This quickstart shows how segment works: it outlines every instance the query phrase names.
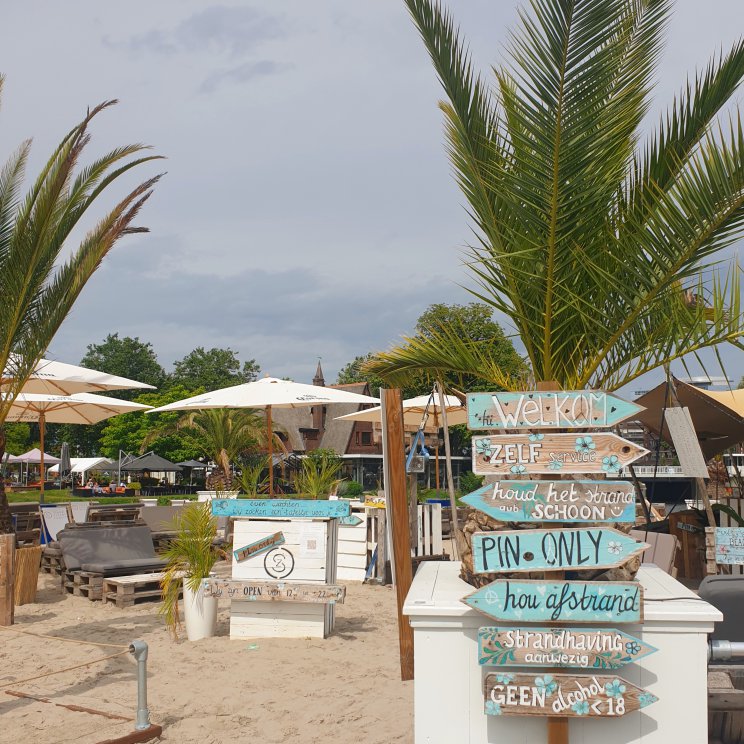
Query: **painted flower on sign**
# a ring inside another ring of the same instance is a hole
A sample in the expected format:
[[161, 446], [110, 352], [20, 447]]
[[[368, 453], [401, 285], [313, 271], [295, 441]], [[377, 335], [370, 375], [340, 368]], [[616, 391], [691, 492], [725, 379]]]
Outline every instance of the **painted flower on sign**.
[[633, 642], [627, 642], [625, 646], [627, 654], [633, 656], [639, 654], [641, 650], [640, 644]]
[[508, 684], [512, 682], [514, 678], [514, 674], [497, 674], [496, 677], [497, 682], [504, 684]]
[[536, 686], [541, 689], [544, 689], [547, 695], [549, 696], [556, 692], [558, 688], [558, 684], [553, 679], [552, 675], [545, 675], [542, 677], [537, 677], [535, 681]]
[[657, 701], [658, 699], [656, 696], [649, 692], [642, 692], [638, 697], [640, 707], [642, 708], [647, 706]]
[[594, 441], [592, 436], [586, 436], [576, 437], [575, 450], [580, 453], [587, 454], [596, 448], [596, 445]]
[[620, 555], [623, 551], [623, 547], [621, 543], [614, 541], [609, 541], [607, 548], [608, 552], [613, 555]]
[[518, 465], [514, 465], [510, 468], [510, 472], [514, 474], [519, 475], [524, 474], [526, 471], [526, 466], [521, 464], [516, 464]]
[[551, 470], [559, 470], [561, 469], [563, 465], [562, 461], [555, 459], [551, 459], [548, 464], [548, 468]]
[[616, 455], [612, 455], [603, 457], [602, 462], [602, 468], [605, 472], [612, 473], [618, 473], [621, 469], [621, 465], [617, 456]]
[[571, 707], [573, 711], [580, 716], [585, 715], [589, 713], [589, 703], [583, 700], [575, 702]]
[[544, 434], [540, 433], [530, 433], [528, 439], [529, 437], [529, 441], [534, 442], [538, 442], [544, 439]]
[[492, 700], [488, 700], [485, 705], [486, 713], [490, 715], [501, 715], [502, 713], [501, 704], [497, 703]]
[[492, 448], [490, 439], [485, 438], [481, 439], [475, 440], [476, 452], [487, 457], [492, 454]]
[[617, 698], [621, 698], [626, 691], [626, 686], [618, 679], [614, 679], [613, 681], [605, 684], [605, 691], [608, 697]]

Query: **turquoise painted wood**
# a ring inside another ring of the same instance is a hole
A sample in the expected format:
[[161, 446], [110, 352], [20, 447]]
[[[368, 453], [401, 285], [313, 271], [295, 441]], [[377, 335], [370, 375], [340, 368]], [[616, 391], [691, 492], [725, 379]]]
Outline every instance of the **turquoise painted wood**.
[[248, 545], [233, 551], [234, 556], [237, 562], [241, 562], [270, 550], [277, 546], [281, 545], [285, 543], [285, 538], [282, 532], [278, 532], [260, 539]]
[[560, 481], [529, 481], [501, 480], [493, 484], [488, 484], [462, 498], [463, 502], [497, 520], [505, 521], [571, 523], [598, 522], [632, 523], [636, 520], [635, 505], [636, 493], [632, 483], [625, 481], [596, 480]]
[[740, 565], [744, 564], [744, 528], [715, 528], [715, 559], [717, 564], [736, 565]]
[[529, 626], [525, 627], [481, 627], [478, 634], [479, 650], [479, 663], [485, 666], [586, 668], [597, 669], [616, 669], [657, 652], [656, 648], [635, 637], [615, 628], [599, 628], [547, 627]]
[[639, 413], [645, 408], [602, 391], [581, 391], [472, 393], [467, 395], [468, 427], [473, 430], [494, 429], [536, 429], [610, 427]]
[[518, 624], [524, 622], [619, 623], [641, 623], [643, 618], [642, 608], [643, 590], [638, 582], [594, 582], [562, 581], [552, 582], [500, 579], [461, 599], [465, 604], [501, 622]]
[[288, 517], [295, 518], [338, 518], [350, 515], [350, 506], [348, 502], [339, 500], [265, 499], [213, 499], [211, 503], [213, 516], [268, 518]]
[[641, 543], [614, 529], [601, 527], [583, 527], [562, 529], [508, 530], [476, 533], [472, 535], [472, 542], [474, 569], [475, 573], [519, 572], [606, 568], [622, 565], [649, 547], [646, 543]]
[[343, 526], [352, 526], [352, 527], [360, 525], [363, 521], [361, 518], [355, 515], [351, 514], [352, 515], [341, 517], [339, 520], [339, 524]]

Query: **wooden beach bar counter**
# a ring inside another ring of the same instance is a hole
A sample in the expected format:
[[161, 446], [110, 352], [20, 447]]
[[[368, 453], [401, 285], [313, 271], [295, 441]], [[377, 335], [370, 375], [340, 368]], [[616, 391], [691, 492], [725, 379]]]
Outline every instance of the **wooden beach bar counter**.
[[[653, 564], [643, 564], [637, 578], [643, 589], [642, 624], [625, 624], [618, 629], [641, 642], [630, 652], [636, 659], [618, 668], [561, 669], [546, 681], [542, 670], [510, 665], [479, 665], [479, 628], [514, 625], [492, 620], [461, 602], [475, 590], [459, 578], [459, 562], [430, 562], [419, 567], [403, 608], [414, 630], [414, 656], [415, 744], [541, 744], [547, 741], [547, 714], [529, 708], [542, 704], [546, 685], [560, 683], [561, 689], [547, 698], [575, 704], [560, 714], [569, 716], [569, 739], [571, 743], [601, 744], [707, 744], [707, 635], [712, 632], [714, 622], [722, 619], [721, 613]], [[484, 709], [489, 697], [503, 708], [512, 703], [511, 715], [487, 715]], [[612, 686], [623, 685], [624, 709], [618, 712]], [[597, 622], [583, 626], [590, 636], [592, 631], [613, 624]], [[645, 707], [642, 695], [651, 696], [653, 704]], [[581, 682], [571, 681], [571, 676], [580, 676]], [[647, 646], [656, 650], [647, 654]]]

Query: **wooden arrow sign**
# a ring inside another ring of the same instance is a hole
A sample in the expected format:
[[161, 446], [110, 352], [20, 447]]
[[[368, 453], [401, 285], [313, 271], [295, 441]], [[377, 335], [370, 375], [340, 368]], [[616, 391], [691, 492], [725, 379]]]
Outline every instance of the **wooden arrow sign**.
[[344, 526], [349, 526], [353, 527], [361, 524], [363, 520], [359, 517], [353, 514], [339, 518], [339, 525]]
[[657, 649], [637, 638], [614, 628], [530, 627], [482, 627], [479, 631], [479, 664], [484, 665], [509, 666], [528, 666], [607, 669], [615, 669], [654, 653]]
[[350, 515], [350, 503], [342, 500], [282, 499], [213, 499], [211, 503], [213, 516], [268, 518], [288, 517], [295, 518], [336, 518]]
[[523, 580], [499, 579], [465, 597], [461, 601], [488, 616], [501, 622], [518, 624], [522, 622], [623, 623], [640, 623], [643, 618], [643, 590], [638, 582], [591, 582], [569, 581], [548, 582]]
[[284, 544], [285, 540], [284, 536], [282, 532], [278, 532], [252, 543], [242, 548], [232, 551], [237, 562], [241, 562], [272, 549], [279, 545]]
[[515, 674], [491, 673], [486, 676], [484, 684], [485, 712], [490, 715], [507, 715], [585, 717], [618, 717], [645, 707], [657, 701], [656, 696], [620, 678], [612, 676], [519, 673]]
[[471, 430], [488, 429], [517, 429], [610, 427], [639, 413], [644, 408], [604, 392], [584, 390], [583, 391], [471, 393], [467, 396], [468, 426]]
[[242, 599], [254, 601], [282, 601], [331, 604], [344, 602], [346, 587], [342, 585], [334, 585], [314, 583], [298, 583], [232, 579], [207, 578], [203, 580], [202, 585], [204, 589], [205, 596], [225, 597], [233, 599]]
[[508, 530], [476, 533], [472, 535], [474, 573], [517, 572], [544, 570], [560, 570], [598, 568], [610, 568], [622, 565], [651, 546], [638, 542], [622, 533], [610, 528], [585, 527], [556, 530]]
[[497, 474], [527, 476], [534, 474], [592, 473], [616, 476], [626, 466], [647, 454], [647, 450], [614, 434], [596, 433], [582, 435], [566, 434], [532, 434], [473, 437], [473, 472], [482, 475]]
[[593, 480], [565, 481], [527, 481], [501, 480], [494, 484], [488, 484], [462, 498], [463, 502], [500, 521], [545, 522], [623, 522], [632, 523], [636, 520], [635, 503], [635, 487], [628, 481]]

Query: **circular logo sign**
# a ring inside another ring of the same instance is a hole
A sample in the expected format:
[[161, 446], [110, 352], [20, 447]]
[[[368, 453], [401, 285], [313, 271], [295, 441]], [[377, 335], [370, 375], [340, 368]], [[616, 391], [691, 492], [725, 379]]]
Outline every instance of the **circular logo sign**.
[[287, 549], [283, 547], [278, 547], [268, 552], [264, 559], [264, 565], [266, 573], [271, 577], [277, 579], [282, 579], [288, 577], [292, 572], [294, 568], [294, 558], [291, 552]]

